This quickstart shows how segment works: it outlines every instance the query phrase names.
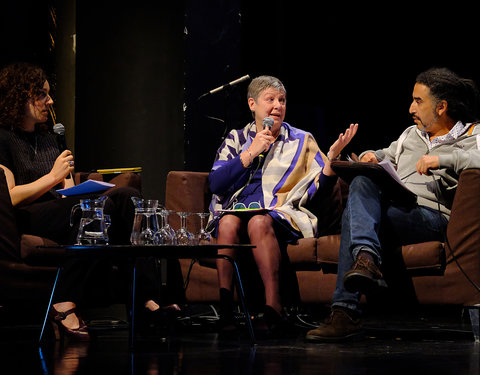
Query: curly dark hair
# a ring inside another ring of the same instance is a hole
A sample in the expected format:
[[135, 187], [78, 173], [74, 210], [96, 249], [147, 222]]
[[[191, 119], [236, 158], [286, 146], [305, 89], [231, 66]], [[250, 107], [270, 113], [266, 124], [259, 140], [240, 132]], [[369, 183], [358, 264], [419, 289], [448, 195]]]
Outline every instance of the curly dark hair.
[[42, 94], [43, 86], [47, 78], [46, 73], [40, 67], [27, 63], [15, 63], [5, 67], [0, 70], [0, 126], [7, 129], [12, 130], [20, 126], [24, 119], [27, 103], [31, 98], [35, 99]]
[[476, 85], [473, 80], [463, 78], [446, 68], [440, 67], [436, 67], [419, 74], [415, 81], [426, 86], [430, 89], [430, 92], [437, 102], [444, 100], [448, 103], [447, 114], [455, 121], [461, 121], [464, 123], [474, 122], [478, 120], [479, 100], [479, 93]]

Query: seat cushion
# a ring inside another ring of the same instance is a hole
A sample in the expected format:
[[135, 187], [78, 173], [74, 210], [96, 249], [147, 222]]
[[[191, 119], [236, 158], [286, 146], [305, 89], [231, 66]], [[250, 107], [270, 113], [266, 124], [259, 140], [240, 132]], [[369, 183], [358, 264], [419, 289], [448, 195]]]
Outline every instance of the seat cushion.
[[38, 246], [56, 246], [58, 244], [48, 239], [33, 235], [28, 235], [24, 234], [21, 238], [21, 253], [22, 261], [29, 265], [44, 266], [48, 266], [53, 267], [61, 265], [65, 253], [64, 249], [58, 248], [42, 248]]
[[290, 263], [295, 264], [317, 264], [317, 240], [314, 238], [302, 238], [295, 244], [289, 244], [287, 248], [287, 252], [289, 259]]
[[[446, 265], [444, 243], [436, 241], [406, 245], [401, 247], [401, 256], [403, 260], [404, 266], [411, 274], [418, 275], [423, 275], [442, 274]], [[333, 265], [338, 264], [338, 257], [340, 242], [340, 235], [330, 235], [321, 237], [317, 239], [317, 262], [328, 269]], [[393, 255], [395, 255], [395, 250], [393, 250]]]
[[420, 243], [402, 246], [402, 255], [405, 262], [405, 265], [410, 274], [417, 276], [428, 275], [442, 275], [446, 266], [446, 260], [444, 244], [442, 242], [434, 241]]

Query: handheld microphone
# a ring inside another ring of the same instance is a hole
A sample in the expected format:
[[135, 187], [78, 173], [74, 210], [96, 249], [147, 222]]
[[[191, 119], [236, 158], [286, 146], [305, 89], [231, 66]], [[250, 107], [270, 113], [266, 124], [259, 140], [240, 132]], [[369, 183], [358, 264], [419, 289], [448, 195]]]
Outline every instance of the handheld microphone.
[[267, 127], [271, 130], [272, 126], [273, 126], [274, 122], [273, 118], [269, 117], [265, 117], [262, 122], [264, 129]]
[[198, 100], [206, 96], [214, 94], [223, 90], [227, 88], [232, 87], [238, 84], [250, 79], [250, 77], [249, 75], [245, 75], [222, 86], [216, 88], [200, 96], [197, 100]]
[[66, 145], [65, 134], [65, 128], [63, 124], [59, 123], [58, 123], [53, 126], [53, 131], [56, 135], [57, 140], [57, 144], [61, 154], [65, 149], [67, 149]]
[[[60, 153], [67, 149], [65, 137], [65, 128], [63, 124], [59, 123], [58, 123], [53, 126], [53, 131], [56, 135], [58, 148], [59, 148]], [[71, 173], [66, 177], [67, 179], [72, 178], [72, 174]]]
[[[274, 123], [274, 120], [270, 117], [265, 117], [262, 122], [264, 129], [267, 128], [268, 128], [270, 131]], [[262, 160], [265, 156], [265, 152], [263, 152], [259, 155], [259, 159]]]

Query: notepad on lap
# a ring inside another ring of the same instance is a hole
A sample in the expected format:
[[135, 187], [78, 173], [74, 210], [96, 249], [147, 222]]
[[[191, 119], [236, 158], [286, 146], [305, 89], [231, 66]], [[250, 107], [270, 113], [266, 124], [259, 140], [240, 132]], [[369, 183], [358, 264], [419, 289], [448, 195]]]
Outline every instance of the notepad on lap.
[[70, 188], [62, 189], [57, 190], [57, 192], [65, 196], [70, 196], [77, 195], [86, 194], [103, 191], [107, 190], [116, 185], [101, 181], [92, 180], [88, 180], [80, 184]]
[[401, 180], [391, 162], [387, 160], [385, 160], [377, 164], [364, 162], [340, 161], [332, 161], [331, 167], [338, 176], [348, 183], [352, 181], [354, 177], [361, 175], [368, 177], [373, 181], [381, 188], [383, 193], [392, 201], [408, 205], [416, 203], [417, 197]]

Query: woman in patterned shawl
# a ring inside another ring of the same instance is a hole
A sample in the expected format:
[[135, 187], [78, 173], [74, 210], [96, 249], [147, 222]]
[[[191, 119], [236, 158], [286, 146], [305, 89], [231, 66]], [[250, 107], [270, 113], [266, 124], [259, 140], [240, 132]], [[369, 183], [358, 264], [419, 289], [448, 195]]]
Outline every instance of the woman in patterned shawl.
[[[332, 187], [335, 179], [329, 160], [336, 158], [356, 133], [357, 125], [352, 125], [332, 144], [327, 157], [320, 151], [312, 135], [284, 122], [286, 110], [286, 91], [281, 81], [272, 76], [260, 76], [251, 81], [248, 90], [248, 104], [255, 120], [242, 129], [232, 130], [218, 150], [209, 178], [210, 187], [214, 195], [210, 206], [211, 216], [209, 226], [215, 228], [215, 235], [218, 243], [250, 243], [255, 246], [252, 252], [265, 288], [265, 302], [264, 317], [268, 330], [274, 330], [283, 326], [285, 322], [279, 291], [279, 274], [281, 255], [279, 242], [291, 242], [303, 237], [313, 237], [316, 233], [317, 219], [305, 206], [317, 190]], [[220, 325], [224, 330], [233, 325], [232, 265], [220, 258], [217, 263], [220, 292]], [[219, 253], [235, 257], [235, 250], [224, 249]], [[263, 126], [273, 122], [271, 126]]]

